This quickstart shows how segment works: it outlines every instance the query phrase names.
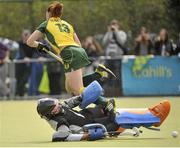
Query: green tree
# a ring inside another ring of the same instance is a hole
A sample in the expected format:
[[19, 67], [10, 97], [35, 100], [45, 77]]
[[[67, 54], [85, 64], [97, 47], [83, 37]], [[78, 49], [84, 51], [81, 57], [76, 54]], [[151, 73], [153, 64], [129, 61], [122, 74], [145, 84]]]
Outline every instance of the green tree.
[[[126, 31], [132, 30], [131, 31], [135, 37], [138, 32], [140, 27], [145, 25], [151, 32], [158, 32], [161, 27], [165, 27], [175, 34], [179, 28], [179, 19], [176, 19], [176, 24], [171, 22], [174, 17], [179, 15], [178, 11], [180, 7], [173, 8], [170, 0], [168, 4], [166, 0], [150, 0], [152, 1], [144, 0], [60, 0], [64, 5], [64, 11], [63, 18], [73, 25], [77, 33], [80, 37], [82, 39], [88, 35], [103, 34], [106, 32], [109, 22], [113, 19], [117, 19], [121, 22], [121, 27]], [[0, 37], [5, 37], [17, 40], [20, 38], [20, 35], [23, 28], [28, 28], [34, 30], [45, 18], [45, 11], [48, 5], [52, 1], [48, 0], [28, 0], [28, 3], [22, 2], [15, 3], [16, 0], [13, 1], [0, 3]], [[170, 14], [174, 14], [175, 10], [176, 14], [173, 18]], [[178, 0], [172, 0], [175, 1], [180, 1]], [[171, 7], [172, 9], [168, 8]]]
[[170, 30], [175, 30], [171, 32], [174, 33], [175, 36], [177, 36], [177, 32], [180, 33], [180, 0], [168, 0], [166, 3], [167, 10], [168, 16], [169, 16], [172, 29]]

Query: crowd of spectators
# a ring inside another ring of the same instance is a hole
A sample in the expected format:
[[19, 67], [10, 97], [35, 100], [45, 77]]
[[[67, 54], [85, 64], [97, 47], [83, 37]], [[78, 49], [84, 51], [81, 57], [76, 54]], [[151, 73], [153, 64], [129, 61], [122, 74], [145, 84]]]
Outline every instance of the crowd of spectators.
[[[89, 56], [96, 57], [97, 55], [102, 56], [108, 56], [114, 58], [120, 58], [124, 55], [134, 55], [138, 56], [143, 55], [141, 56], [147, 55], [168, 56], [174, 55], [178, 55], [179, 51], [179, 37], [176, 43], [170, 37], [168, 32], [166, 28], [161, 28], [159, 32], [157, 33], [153, 33], [151, 32], [144, 26], [141, 27], [138, 34], [134, 37], [134, 41], [133, 45], [128, 45], [128, 40], [132, 40], [132, 36], [129, 37], [127, 33], [123, 30], [121, 25], [120, 24], [117, 20], [112, 20], [107, 28], [107, 32], [106, 32], [98, 43], [98, 46], [99, 47], [95, 46], [97, 43], [96, 39], [92, 37], [90, 39], [96, 41], [96, 43], [93, 43], [95, 48], [93, 48], [93, 55], [91, 52], [89, 54], [89, 50], [85, 44], [83, 44]], [[103, 48], [102, 52], [99, 52], [99, 49]], [[94, 54], [95, 51], [96, 54]]]
[[[121, 77], [120, 73], [118, 70], [121, 65], [119, 61], [123, 55], [130, 55], [143, 56], [148, 55], [167, 56], [178, 55], [180, 58], [180, 33], [176, 43], [173, 41], [169, 35], [167, 29], [163, 28], [160, 29], [159, 33], [152, 33], [144, 26], [141, 27], [138, 34], [133, 38], [126, 33], [123, 29], [123, 27], [118, 20], [112, 20], [107, 27], [107, 32], [102, 35], [102, 38], [98, 39], [94, 36], [87, 36], [82, 42], [82, 46], [86, 51], [88, 55], [92, 60], [92, 66], [89, 67], [88, 73], [94, 70], [98, 64], [97, 60], [99, 56], [103, 56], [108, 59], [104, 64], [114, 70], [114, 72], [120, 79]], [[26, 41], [29, 36], [31, 32], [28, 30], [23, 30], [22, 33], [21, 39], [18, 43], [19, 47], [13, 59], [24, 61], [15, 63], [15, 69], [16, 89], [15, 94], [18, 96], [30, 95], [29, 96], [41, 94], [39, 87], [42, 80], [45, 69], [48, 74], [48, 80], [49, 90], [50, 90], [49, 94], [53, 95], [57, 95], [61, 93], [62, 87], [61, 80], [63, 76], [62, 74], [63, 69], [60, 63], [53, 61], [43, 64], [43, 62], [29, 62], [33, 59], [40, 59], [45, 57], [37, 53], [34, 49], [27, 46]], [[6, 82], [8, 70], [7, 65], [11, 49], [0, 41], [0, 96], [8, 96], [10, 92], [9, 88], [7, 86]], [[128, 40], [134, 40], [130, 46]], [[51, 58], [46, 56], [45, 58], [52, 60]], [[110, 81], [110, 83], [116, 83], [117, 82]]]
[[[141, 27], [138, 34], [133, 38], [130, 36], [124, 31], [122, 26], [118, 20], [112, 20], [108, 26], [107, 27], [107, 31], [102, 37], [99, 41], [99, 43], [97, 47], [97, 42], [95, 38], [91, 37], [91, 39], [95, 42], [91, 42], [90, 46], [93, 47], [93, 50], [89, 50], [89, 46], [85, 44], [83, 44], [83, 46], [86, 50], [89, 56], [93, 59], [92, 57], [103, 56], [105, 56], [105, 60], [104, 64], [112, 70], [119, 79], [118, 81], [111, 78], [109, 79], [111, 80], [106, 83], [108, 89], [104, 92], [107, 92], [108, 94], [108, 90], [112, 91], [113, 90], [118, 89], [118, 91], [114, 91], [112, 95], [121, 95], [122, 93], [122, 88], [121, 71], [120, 73], [121, 65], [121, 60], [123, 55], [130, 55], [143, 56], [150, 55], [161, 56], [165, 56], [178, 55], [180, 51], [179, 48], [179, 39], [176, 45], [169, 36], [169, 35], [168, 31], [164, 28], [160, 29], [160, 32], [156, 34], [157, 33], [152, 33], [144, 26]], [[130, 46], [128, 40], [133, 40], [133, 41]], [[101, 46], [103, 50], [100, 52]], [[88, 41], [87, 44], [89, 43]]]

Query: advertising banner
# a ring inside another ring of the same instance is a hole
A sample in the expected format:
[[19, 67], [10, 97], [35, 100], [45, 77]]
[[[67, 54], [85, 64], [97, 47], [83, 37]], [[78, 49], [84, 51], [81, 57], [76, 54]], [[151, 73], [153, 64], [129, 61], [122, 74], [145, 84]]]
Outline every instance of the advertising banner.
[[126, 56], [126, 58], [122, 60], [122, 78], [123, 94], [126, 95], [180, 95], [180, 58], [176, 57], [177, 56], [167, 57], [163, 57], [157, 56], [153, 57], [147, 56], [141, 56], [133, 58], [129, 59]]

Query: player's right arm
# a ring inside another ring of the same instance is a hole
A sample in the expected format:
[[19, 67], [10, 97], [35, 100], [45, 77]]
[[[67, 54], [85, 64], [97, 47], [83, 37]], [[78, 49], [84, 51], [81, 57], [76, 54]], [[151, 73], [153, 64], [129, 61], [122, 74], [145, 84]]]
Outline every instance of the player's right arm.
[[45, 30], [47, 25], [47, 21], [44, 21], [44, 22], [40, 24], [37, 28], [30, 36], [27, 41], [27, 44], [28, 46], [37, 48], [39, 43], [38, 40], [43, 38], [44, 36]]
[[50, 49], [47, 47], [48, 46], [42, 43], [37, 41], [39, 40], [43, 38], [44, 38], [45, 29], [47, 24], [47, 21], [46, 21], [42, 23], [41, 23], [39, 27], [31, 34], [27, 41], [27, 45], [31, 47], [38, 48], [36, 49], [40, 52], [43, 52], [44, 54], [43, 48], [47, 49], [48, 50]]
[[88, 133], [84, 133], [80, 134], [80, 133], [75, 134], [71, 132], [71, 131], [67, 125], [65, 125], [61, 124], [63, 125], [59, 126], [58, 130], [53, 134], [52, 138], [52, 142], [65, 141], [75, 141], [88, 140], [89, 136], [89, 135]]
[[36, 41], [42, 38], [43, 38], [43, 33], [38, 30], [35, 30], [28, 39], [27, 42], [27, 44], [28, 46], [37, 48], [39, 43], [40, 42]]
[[83, 133], [72, 133], [68, 126], [63, 124], [60, 126], [59, 126], [58, 130], [53, 134], [52, 138], [52, 142], [65, 141], [74, 141], [91, 140], [96, 140], [101, 139], [105, 137], [104, 134], [105, 131], [101, 128], [91, 128], [87, 131]]

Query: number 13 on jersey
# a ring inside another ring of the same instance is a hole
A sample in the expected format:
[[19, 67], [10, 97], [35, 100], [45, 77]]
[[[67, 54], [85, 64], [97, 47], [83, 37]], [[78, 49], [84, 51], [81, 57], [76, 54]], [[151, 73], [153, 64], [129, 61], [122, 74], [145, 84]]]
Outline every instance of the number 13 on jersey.
[[70, 33], [70, 29], [69, 29], [68, 25], [64, 24], [56, 24], [55, 23], [56, 27], [57, 25], [61, 33], [62, 32]]

